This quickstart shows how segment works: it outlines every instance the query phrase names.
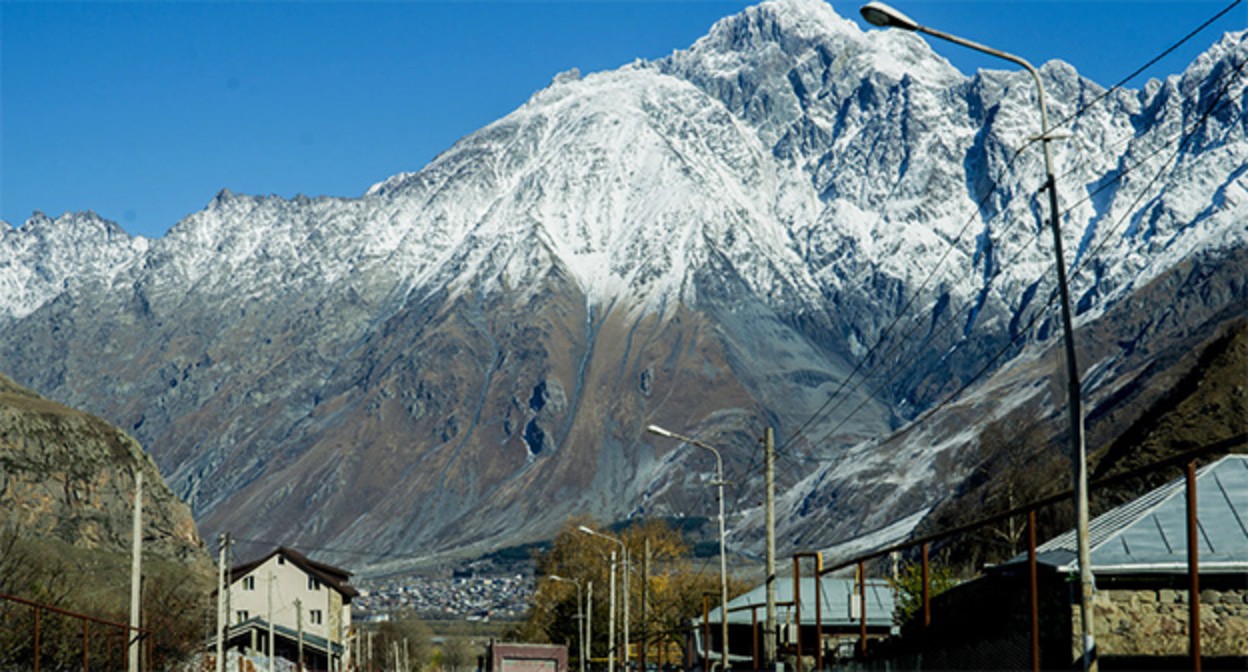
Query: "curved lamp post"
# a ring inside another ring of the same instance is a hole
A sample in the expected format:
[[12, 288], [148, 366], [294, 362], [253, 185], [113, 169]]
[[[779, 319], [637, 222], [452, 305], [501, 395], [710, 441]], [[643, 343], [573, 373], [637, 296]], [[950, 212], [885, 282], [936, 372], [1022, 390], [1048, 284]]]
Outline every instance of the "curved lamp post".
[[[723, 488], [725, 483], [724, 478], [722, 456], [718, 450], [694, 438], [675, 433], [655, 425], [649, 425], [646, 429], [650, 433], [708, 450], [715, 455], [717, 467], [717, 480], [715, 484], [718, 490], [720, 559], [721, 633], [722, 642], [721, 657], [722, 672], [727, 672], [729, 668], [728, 615], [728, 599], [726, 561], [726, 538]], [[707, 651], [709, 656], [709, 642], [707, 642]]]
[[[629, 559], [627, 547], [621, 539], [597, 531], [581, 524], [577, 529], [586, 534], [610, 541], [620, 546], [623, 566], [623, 650], [621, 657], [624, 668], [628, 668], [629, 643]], [[615, 559], [613, 550], [611, 568], [609, 635], [610, 643], [608, 649], [608, 672], [614, 672], [615, 665], [614, 660], [616, 643], [615, 638]]]
[[1050, 142], [1054, 139], [1048, 121], [1044, 88], [1038, 70], [1023, 58], [919, 24], [904, 14], [881, 2], [870, 2], [860, 8], [860, 13], [867, 22], [877, 26], [923, 33], [1018, 64], [1027, 70], [1036, 84], [1041, 124], [1040, 139], [1043, 145], [1046, 179], [1044, 190], [1048, 190], [1064, 333], [1065, 355], [1067, 374], [1069, 418], [1072, 445], [1071, 456], [1074, 472], [1077, 523], [1076, 532], [1080, 573], [1080, 612], [1082, 629], [1084, 669], [1097, 670], [1092, 613], [1094, 583], [1090, 561], [1087, 463], [1081, 405], [1081, 393], [1074, 341], [1073, 324], [1059, 220], [1060, 212]]
[[549, 575], [547, 578], [553, 581], [571, 583], [576, 586], [577, 602], [578, 635], [579, 643], [580, 672], [586, 672], [585, 622], [582, 607], [582, 600], [581, 583], [575, 579], [562, 577], [557, 575]]

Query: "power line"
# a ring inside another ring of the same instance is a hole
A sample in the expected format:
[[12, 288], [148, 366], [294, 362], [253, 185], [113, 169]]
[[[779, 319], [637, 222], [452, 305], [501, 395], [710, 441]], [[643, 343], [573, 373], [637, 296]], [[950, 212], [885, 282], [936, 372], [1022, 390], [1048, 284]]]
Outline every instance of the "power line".
[[1229, 5], [1141, 66], [1121, 79], [1107, 90], [1069, 116], [1058, 122], [1054, 127], [1061, 127], [1080, 116], [1090, 108], [1098, 104], [1114, 92], [1124, 87], [1124, 85], [1170, 54], [1223, 17], [1243, 1], [1241, 0], [1234, 0]]
[[[976, 215], [972, 214], [924, 281], [890, 323], [881, 333], [875, 343], [818, 409], [776, 448], [777, 455], [783, 455], [783, 450], [802, 437], [812, 425], [836, 409], [828, 409], [856, 374], [870, 361], [898, 323], [926, 288], [928, 284], [945, 262], [957, 242], [961, 241], [968, 228], [976, 219]], [[1063, 126], [1082, 116], [1125, 84], [1203, 31], [1243, 1], [1235, 0], [1232, 3], [1143, 65], [1123, 78], [1112, 87], [1059, 122], [1054, 127]], [[977, 211], [981, 210], [990, 198], [1000, 190], [1000, 180], [993, 180], [991, 186], [979, 201]], [[1016, 150], [1001, 172], [1009, 170], [1026, 147]], [[894, 353], [903, 341], [893, 340], [894, 346], [880, 358], [885, 359]], [[917, 322], [902, 338], [908, 338], [918, 326]], [[861, 387], [861, 380], [849, 392], [853, 392]], [[894, 191], [900, 183], [900, 179], [894, 186]]]
[[[946, 407], [961, 396], [971, 386], [995, 367], [996, 363], [1017, 344], [1024, 334], [1029, 333], [1043, 315], [1052, 309], [1058, 294], [1056, 289], [1051, 289], [1043, 310], [1035, 311], [1024, 329], [1019, 329], [1007, 345], [999, 350], [986, 364], [947, 398], [922, 414], [910, 426], [914, 426], [923, 422], [937, 411]], [[1236, 67], [1236, 78], [1227, 82], [1193, 127], [1183, 134], [1176, 157], [1183, 147], [1208, 120], [1214, 111], [1219, 107], [1218, 102], [1230, 89], [1247, 61]], [[1112, 235], [1134, 212], [1135, 207], [1148, 191], [1146, 187], [1124, 214], [1109, 230]], [[839, 423], [827, 434], [832, 434], [842, 426], [876, 394], [881, 390], [882, 386], [876, 388], [870, 396], [856, 407]], [[880, 443], [881, 446], [893, 441], [902, 434], [898, 431]], [[1110, 236], [1106, 237], [1094, 251], [1084, 259], [1091, 258], [1103, 248], [1104, 242]], [[1164, 173], [1165, 166], [1150, 180], [1149, 187]], [[1114, 180], [1120, 180], [1132, 171], [1128, 170], [1117, 175]], [[1050, 266], [1045, 269], [1042, 278], [1049, 275]], [[884, 382], [889, 383], [897, 374], [895, 373]], [[952, 324], [951, 320], [946, 325]]]

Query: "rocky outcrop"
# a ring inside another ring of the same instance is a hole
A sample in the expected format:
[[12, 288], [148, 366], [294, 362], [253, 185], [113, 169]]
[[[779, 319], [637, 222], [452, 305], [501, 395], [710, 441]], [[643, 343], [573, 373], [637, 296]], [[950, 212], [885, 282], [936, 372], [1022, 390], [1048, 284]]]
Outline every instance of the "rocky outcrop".
[[135, 440], [98, 418], [42, 398], [0, 374], [0, 525], [15, 531], [20, 537], [58, 541], [82, 548], [127, 553], [131, 543], [135, 474], [142, 469], [144, 484], [144, 544], [147, 552], [172, 560], [202, 559], [204, 549], [187, 505], [170, 492], [156, 466]]

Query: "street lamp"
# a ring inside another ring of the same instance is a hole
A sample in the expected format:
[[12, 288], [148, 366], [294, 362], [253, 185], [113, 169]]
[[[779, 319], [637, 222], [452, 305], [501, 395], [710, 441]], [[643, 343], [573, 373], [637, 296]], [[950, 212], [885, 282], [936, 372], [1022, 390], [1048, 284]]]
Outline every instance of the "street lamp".
[[585, 622], [582, 607], [582, 602], [581, 583], [575, 579], [562, 577], [557, 575], [549, 575], [548, 578], [553, 581], [571, 583], [576, 586], [577, 596], [577, 611], [578, 629], [580, 668], [580, 672], [586, 672]]
[[[621, 550], [621, 556], [624, 567], [623, 578], [623, 591], [624, 595], [623, 606], [623, 651], [621, 655], [622, 664], [627, 670], [629, 650], [629, 560], [628, 549], [622, 540], [581, 525], [577, 529], [584, 533], [610, 541], [620, 546]], [[609, 634], [610, 644], [608, 651], [608, 672], [614, 672], [615, 642], [615, 618], [616, 614], [615, 601], [616, 572], [615, 557], [615, 552], [612, 550], [611, 567]]]
[[1097, 667], [1091, 606], [1094, 584], [1090, 561], [1087, 464], [1081, 405], [1081, 393], [1074, 341], [1073, 324], [1060, 228], [1058, 196], [1050, 142], [1054, 139], [1048, 122], [1044, 88], [1038, 70], [1023, 58], [921, 25], [904, 14], [881, 2], [870, 2], [860, 8], [860, 13], [867, 22], [877, 26], [923, 33], [1018, 64], [1029, 72], [1037, 86], [1041, 128], [1040, 140], [1043, 146], [1046, 180], [1044, 189], [1048, 190], [1063, 324], [1068, 388], [1068, 401], [1075, 488], [1075, 503], [1077, 518], [1076, 533], [1081, 586], [1080, 609], [1083, 643], [1083, 660], [1085, 669], [1094, 671]]
[[[722, 640], [721, 663], [723, 672], [729, 671], [728, 608], [727, 572], [726, 567], [726, 538], [723, 488], [725, 484], [722, 457], [718, 450], [696, 439], [672, 432], [656, 425], [648, 425], [647, 431], [656, 435], [672, 439], [710, 451], [715, 456], [717, 465], [717, 480], [715, 484], [718, 490], [720, 559], [721, 635]], [[707, 650], [709, 655], [709, 642], [707, 642]]]

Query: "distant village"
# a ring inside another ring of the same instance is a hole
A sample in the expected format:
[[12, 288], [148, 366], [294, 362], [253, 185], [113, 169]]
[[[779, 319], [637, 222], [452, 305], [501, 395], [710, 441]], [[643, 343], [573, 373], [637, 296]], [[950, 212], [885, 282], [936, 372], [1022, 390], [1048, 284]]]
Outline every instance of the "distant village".
[[535, 579], [519, 574], [500, 576], [481, 576], [468, 573], [449, 577], [410, 577], [374, 581], [364, 580], [360, 582], [360, 596], [352, 602], [353, 620], [364, 622], [376, 622], [388, 620], [392, 614], [410, 609], [423, 619], [459, 619], [479, 621], [518, 619], [522, 617], [534, 592]]

